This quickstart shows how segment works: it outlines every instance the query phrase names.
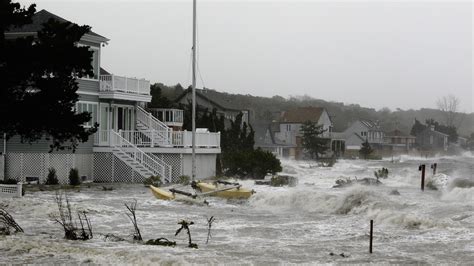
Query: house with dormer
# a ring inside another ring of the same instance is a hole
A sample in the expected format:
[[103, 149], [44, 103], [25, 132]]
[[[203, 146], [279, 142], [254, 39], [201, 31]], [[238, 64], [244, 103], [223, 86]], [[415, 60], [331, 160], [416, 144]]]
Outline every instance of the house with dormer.
[[[4, 162], [4, 177], [24, 181], [26, 177], [39, 177], [41, 184], [45, 180], [50, 167], [55, 168], [62, 183], [67, 183], [68, 172], [72, 168], [77, 168], [83, 179], [99, 182], [141, 182], [149, 176], [160, 176], [163, 182], [176, 182], [181, 175], [191, 175], [192, 132], [179, 130], [179, 121], [162, 121], [143, 108], [151, 101], [150, 88], [150, 81], [144, 78], [129, 77], [107, 72], [101, 62], [102, 49], [110, 40], [102, 35], [91, 31], [84, 35], [77, 45], [87, 46], [93, 53], [93, 62], [94, 76], [77, 79], [79, 100], [76, 105], [76, 112], [90, 112], [92, 116], [91, 120], [83, 126], [90, 126], [97, 122], [100, 129], [85, 143], [81, 143], [74, 153], [65, 151], [49, 153], [50, 142], [45, 138], [32, 144], [23, 144], [18, 136], [0, 143], [0, 148]], [[198, 179], [215, 175], [216, 156], [220, 153], [220, 134], [201, 130], [196, 137], [196, 160]], [[26, 36], [34, 36], [50, 18], [65, 23], [67, 20], [42, 9], [33, 16], [32, 23], [19, 28], [12, 29], [5, 34], [6, 38], [16, 38]], [[175, 111], [163, 109], [164, 116]]]
[[363, 143], [367, 140], [372, 148], [376, 150], [380, 150], [383, 148], [384, 140], [385, 135], [377, 121], [373, 121], [365, 119], [359, 119], [351, 124], [343, 133], [345, 139], [346, 149], [349, 153], [353, 152], [354, 153], [359, 151]]

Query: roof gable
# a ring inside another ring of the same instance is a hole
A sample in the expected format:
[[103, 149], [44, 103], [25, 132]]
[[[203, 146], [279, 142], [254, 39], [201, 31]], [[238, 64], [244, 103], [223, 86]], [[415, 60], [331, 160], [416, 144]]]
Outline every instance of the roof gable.
[[[23, 25], [22, 27], [17, 27], [9, 29], [7, 33], [22, 33], [27, 34], [36, 33], [43, 28], [43, 24], [48, 22], [51, 18], [63, 23], [66, 22], [72, 22], [65, 19], [47, 11], [48, 10], [42, 10], [37, 12], [33, 15], [32, 19], [32, 23]], [[105, 37], [100, 35], [92, 31], [90, 31], [85, 35], [89, 35], [95, 37], [102, 42], [106, 42], [110, 40]]]

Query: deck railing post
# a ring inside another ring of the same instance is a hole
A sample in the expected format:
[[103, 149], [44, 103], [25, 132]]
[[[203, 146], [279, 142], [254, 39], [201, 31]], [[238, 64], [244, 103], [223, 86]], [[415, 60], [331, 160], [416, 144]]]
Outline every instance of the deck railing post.
[[121, 128], [118, 133], [120, 137], [119, 140], [119, 146], [122, 147], [123, 146], [122, 139], [123, 138], [122, 133], [123, 135]]
[[151, 134], [151, 147], [154, 147], [155, 131], [155, 130], [152, 129], [151, 132], [150, 136]]
[[112, 75], [110, 76], [111, 80], [111, 84], [112, 86], [111, 90], [114, 91], [115, 90], [114, 81], [114, 75]]

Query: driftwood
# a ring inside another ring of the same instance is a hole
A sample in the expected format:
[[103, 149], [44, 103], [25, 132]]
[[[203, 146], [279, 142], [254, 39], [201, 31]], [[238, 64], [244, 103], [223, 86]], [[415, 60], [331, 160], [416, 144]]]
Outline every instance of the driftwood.
[[212, 224], [215, 220], [214, 216], [211, 216], [208, 220], [207, 218], [208, 226], [208, 232], [207, 237], [206, 244], [208, 244], [209, 240], [211, 237], [211, 230]]
[[65, 233], [65, 238], [71, 240], [87, 240], [93, 238], [92, 227], [89, 219], [87, 216], [85, 211], [81, 211], [77, 212], [78, 220], [80, 224], [80, 229], [77, 225], [77, 220], [74, 220], [72, 212], [72, 208], [66, 193], [63, 199], [63, 194], [57, 192], [55, 198], [58, 208], [58, 214], [54, 214], [50, 216], [54, 221], [62, 226]]
[[137, 201], [135, 200], [134, 202], [129, 205], [125, 204], [125, 206], [128, 210], [130, 213], [129, 215], [127, 212], [127, 217], [129, 218], [132, 223], [134, 227], [133, 240], [139, 241], [143, 241], [139, 228], [137, 224], [136, 215], [136, 211]]
[[2, 207], [0, 207], [0, 235], [10, 235], [14, 230], [14, 233], [20, 232], [24, 232], [20, 225], [18, 225], [11, 215]]
[[168, 240], [169, 239], [163, 238], [159, 238], [154, 240], [152, 239], [148, 240], [146, 243], [146, 245], [152, 245], [169, 246], [175, 246], [176, 244], [176, 242]]
[[104, 239], [105, 241], [109, 241], [116, 242], [125, 241], [125, 239], [119, 236], [109, 233], [109, 234], [104, 235]]
[[187, 232], [188, 238], [188, 247], [193, 248], [198, 248], [198, 245], [194, 243], [192, 243], [191, 235], [190, 231], [189, 226], [194, 224], [194, 222], [190, 221], [182, 220], [182, 221], [177, 224], [179, 224], [182, 226], [176, 231], [175, 236], [177, 236], [184, 228]]

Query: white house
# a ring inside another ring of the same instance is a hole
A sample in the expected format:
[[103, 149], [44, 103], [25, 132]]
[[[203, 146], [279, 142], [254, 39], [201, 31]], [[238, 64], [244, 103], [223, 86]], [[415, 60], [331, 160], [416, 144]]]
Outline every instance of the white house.
[[[78, 45], [88, 46], [94, 52], [93, 59], [94, 77], [78, 79], [79, 87], [79, 101], [76, 106], [77, 112], [92, 112], [92, 119], [84, 126], [92, 126], [95, 122], [99, 123], [99, 130], [85, 143], [79, 145], [75, 153], [65, 151], [49, 153], [49, 142], [45, 139], [32, 144], [22, 144], [19, 137], [14, 137], [7, 141], [0, 141], [0, 149], [4, 155], [4, 177], [24, 181], [26, 177], [39, 177], [41, 182], [45, 180], [49, 167], [54, 167], [61, 182], [66, 183], [69, 169], [78, 168], [80, 176], [98, 182], [139, 182], [152, 175], [159, 175], [165, 183], [176, 181], [180, 175], [191, 175], [191, 132], [177, 130], [170, 126], [178, 126], [170, 121], [162, 122], [144, 109], [145, 104], [151, 101], [150, 88], [150, 81], [142, 78], [132, 78], [108, 73], [101, 68], [101, 53], [103, 44], [110, 40], [94, 32], [85, 34]], [[220, 153], [220, 133], [197, 132], [196, 140], [197, 178], [204, 178], [215, 175], [216, 155]], [[33, 22], [20, 28], [13, 29], [6, 33], [6, 38], [15, 38], [23, 36], [35, 36], [36, 32], [51, 18], [62, 22], [66, 20], [42, 9], [33, 16]], [[173, 114], [177, 110], [168, 110]], [[161, 111], [168, 113], [166, 109]]]

